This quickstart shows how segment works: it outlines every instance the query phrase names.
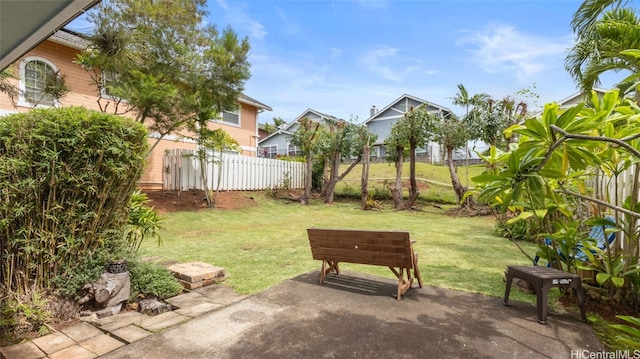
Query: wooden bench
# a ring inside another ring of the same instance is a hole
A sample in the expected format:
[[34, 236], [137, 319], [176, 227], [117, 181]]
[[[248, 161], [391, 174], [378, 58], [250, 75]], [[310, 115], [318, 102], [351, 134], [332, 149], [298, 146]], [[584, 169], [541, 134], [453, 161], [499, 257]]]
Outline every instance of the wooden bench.
[[320, 283], [324, 283], [326, 275], [333, 271], [339, 275], [339, 263], [343, 262], [384, 266], [388, 267], [398, 278], [398, 286], [397, 299], [401, 300], [402, 295], [413, 285], [414, 276], [418, 281], [419, 287], [422, 288], [422, 281], [418, 267], [418, 258], [414, 251], [412, 246], [415, 241], [410, 240], [408, 231], [379, 231], [307, 228], [313, 259], [323, 261], [320, 273]]

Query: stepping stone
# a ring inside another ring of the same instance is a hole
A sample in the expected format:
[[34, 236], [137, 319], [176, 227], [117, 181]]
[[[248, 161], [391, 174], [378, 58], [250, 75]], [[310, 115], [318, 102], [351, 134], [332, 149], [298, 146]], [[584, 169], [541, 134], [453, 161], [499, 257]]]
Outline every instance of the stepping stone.
[[75, 344], [73, 340], [64, 334], [59, 332], [55, 332], [44, 336], [33, 339], [32, 342], [34, 344], [43, 351], [47, 354], [51, 354], [57, 352], [61, 350], [69, 347]]
[[100, 327], [101, 330], [106, 331], [112, 331], [124, 327], [128, 325], [133, 324], [139, 325], [143, 321], [150, 317], [136, 312], [128, 312], [121, 314], [114, 317], [115, 319], [107, 324]]
[[140, 325], [143, 328], [149, 331], [156, 331], [161, 330], [180, 323], [192, 318], [179, 314], [174, 311], [171, 312], [167, 312], [153, 317], [150, 317], [142, 321]]
[[129, 325], [111, 332], [112, 335], [128, 343], [132, 343], [133, 342], [152, 335], [152, 333], [137, 326], [133, 325]]
[[75, 341], [80, 342], [99, 335], [103, 334], [103, 332], [94, 326], [88, 323], [82, 323], [80, 324], [74, 325], [61, 330], [63, 333]]
[[187, 316], [192, 317], [196, 317], [203, 314], [211, 311], [220, 307], [222, 305], [206, 302], [202, 303], [192, 306], [184, 307], [175, 311], [177, 313]]
[[49, 354], [48, 358], [51, 359], [90, 359], [98, 357], [96, 354], [78, 345], [74, 345], [72, 346], [57, 352]]
[[125, 345], [125, 343], [118, 340], [106, 334], [101, 334], [103, 335], [96, 336], [85, 341], [79, 343], [79, 345], [88, 350], [98, 355], [102, 355], [114, 350]]
[[195, 305], [202, 303], [204, 299], [202, 295], [197, 292], [191, 292], [183, 294], [170, 298], [166, 299], [165, 301], [178, 308], [183, 308]]
[[225, 285], [213, 285], [200, 288], [190, 293], [197, 293], [203, 296], [209, 302], [210, 302], [222, 305], [228, 305], [234, 303], [243, 299], [247, 297], [247, 296], [236, 293], [233, 289]]
[[27, 342], [6, 347], [0, 348], [0, 358], [9, 359], [38, 359], [43, 358], [47, 355], [32, 342]]

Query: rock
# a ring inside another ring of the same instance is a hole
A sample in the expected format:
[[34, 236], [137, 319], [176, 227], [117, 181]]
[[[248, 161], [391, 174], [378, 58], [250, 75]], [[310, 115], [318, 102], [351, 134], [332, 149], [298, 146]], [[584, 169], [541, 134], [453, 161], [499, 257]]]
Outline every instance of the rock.
[[173, 309], [171, 304], [165, 303], [158, 300], [154, 298], [150, 299], [144, 299], [139, 301], [138, 306], [138, 311], [143, 314], [154, 316], [162, 313], [170, 311]]

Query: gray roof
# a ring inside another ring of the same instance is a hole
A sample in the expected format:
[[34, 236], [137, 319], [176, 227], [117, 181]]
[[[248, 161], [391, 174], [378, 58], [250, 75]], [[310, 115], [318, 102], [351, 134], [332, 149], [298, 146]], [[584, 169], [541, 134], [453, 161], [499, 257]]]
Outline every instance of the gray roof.
[[82, 35], [67, 29], [60, 29], [53, 34], [48, 40], [80, 50], [86, 49], [91, 43], [91, 42], [82, 36]]
[[378, 115], [383, 113], [406, 97], [407, 98], [412, 99], [419, 102], [426, 104], [429, 106], [439, 109], [441, 111], [451, 114], [452, 112], [450, 109], [445, 107], [422, 99], [405, 93], [401, 96], [382, 109], [378, 111], [362, 123], [365, 124], [375, 119]]
[[272, 111], [271, 107], [261, 102], [256, 100], [251, 97], [244, 94], [240, 94], [240, 96], [238, 100], [239, 102], [248, 104], [264, 110]]

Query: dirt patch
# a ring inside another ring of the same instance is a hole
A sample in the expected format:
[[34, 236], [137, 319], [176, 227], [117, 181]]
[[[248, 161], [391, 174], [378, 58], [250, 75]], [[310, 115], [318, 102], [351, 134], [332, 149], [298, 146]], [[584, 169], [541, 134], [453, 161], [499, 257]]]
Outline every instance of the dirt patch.
[[[157, 190], [153, 191], [145, 191], [149, 200], [149, 204], [158, 210], [159, 214], [180, 211], [196, 211], [206, 209], [207, 207], [205, 192], [201, 190], [175, 191], [170, 191]], [[257, 205], [251, 192], [229, 191], [219, 192], [215, 201], [215, 208], [220, 209], [238, 209]]]

